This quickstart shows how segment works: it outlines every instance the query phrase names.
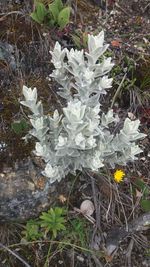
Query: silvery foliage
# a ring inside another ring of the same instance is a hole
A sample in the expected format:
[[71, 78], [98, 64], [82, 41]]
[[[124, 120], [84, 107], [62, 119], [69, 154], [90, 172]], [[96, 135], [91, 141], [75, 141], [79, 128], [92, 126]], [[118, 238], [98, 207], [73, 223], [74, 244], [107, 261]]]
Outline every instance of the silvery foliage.
[[113, 135], [112, 126], [116, 127], [119, 122], [119, 118], [110, 110], [105, 114], [101, 112], [99, 99], [102, 94], [106, 94], [106, 89], [111, 88], [112, 79], [108, 77], [108, 73], [112, 68], [111, 58], [105, 58], [104, 53], [108, 47], [104, 42], [104, 32], [102, 31], [96, 36], [88, 35], [88, 52], [74, 50], [62, 49], [60, 44], [56, 42], [54, 50], [50, 52], [52, 56], [52, 61], [55, 68], [50, 76], [54, 78], [60, 85], [58, 94], [66, 100], [67, 103], [60, 115], [55, 109], [53, 116], [43, 114], [43, 110], [42, 103], [37, 100], [37, 92], [36, 88], [32, 89], [25, 86], [23, 88], [23, 93], [25, 100], [20, 103], [31, 110], [32, 114], [29, 118], [33, 128], [29, 131], [29, 135], [35, 137], [37, 141], [35, 147], [35, 154], [43, 159], [46, 164], [43, 174], [49, 178], [50, 183], [59, 181], [69, 173], [75, 174], [77, 170], [82, 170], [84, 167], [93, 171], [97, 171], [107, 163], [113, 167], [117, 164], [125, 165], [128, 161], [132, 161], [136, 159], [136, 155], [142, 151], [135, 142], [146, 136], [138, 130], [140, 124], [139, 120], [132, 121], [128, 118], [126, 118], [122, 129]]

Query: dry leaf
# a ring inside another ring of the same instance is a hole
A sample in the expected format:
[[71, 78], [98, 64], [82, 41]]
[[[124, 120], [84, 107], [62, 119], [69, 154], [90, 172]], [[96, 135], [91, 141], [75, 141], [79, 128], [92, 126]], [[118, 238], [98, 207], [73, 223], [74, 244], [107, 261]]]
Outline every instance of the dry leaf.
[[65, 196], [63, 195], [59, 195], [58, 199], [59, 199], [60, 202], [64, 204], [66, 201], [67, 200]]
[[38, 189], [43, 190], [45, 188], [45, 184], [46, 184], [45, 178], [41, 177], [40, 177], [37, 182], [36, 185]]
[[148, 44], [149, 43], [148, 38], [147, 40], [144, 36], [143, 39], [146, 44]]
[[111, 263], [113, 259], [113, 256], [109, 255], [111, 256], [105, 255], [105, 259], [107, 263]]
[[92, 215], [95, 209], [93, 204], [90, 200], [86, 200], [82, 202], [80, 208], [81, 212], [85, 215], [90, 216]]
[[119, 40], [113, 40], [112, 42], [111, 40], [111, 45], [114, 47], [120, 47], [121, 45]]
[[142, 193], [138, 190], [136, 188], [136, 196], [137, 198], [141, 198], [143, 195], [143, 193]]

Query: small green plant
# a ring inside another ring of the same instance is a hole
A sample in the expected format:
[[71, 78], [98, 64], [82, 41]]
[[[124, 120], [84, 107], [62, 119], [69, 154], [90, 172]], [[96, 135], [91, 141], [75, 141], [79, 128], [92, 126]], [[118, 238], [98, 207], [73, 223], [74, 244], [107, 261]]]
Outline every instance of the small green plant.
[[127, 95], [134, 91], [137, 92], [136, 82], [135, 71], [135, 62], [127, 56], [126, 55], [123, 59], [123, 64], [114, 66], [114, 67], [111, 72], [111, 75], [114, 79], [114, 89], [116, 86], [116, 91], [113, 98], [111, 106], [112, 107], [116, 101], [117, 100], [118, 100], [125, 103], [124, 95], [127, 93]]
[[39, 2], [38, 2], [36, 3], [35, 4], [35, 11], [30, 14], [32, 15], [30, 15], [34, 21], [35, 20], [37, 23], [41, 24], [45, 22], [45, 19], [48, 14], [47, 10], [46, 9], [44, 4]]
[[48, 26], [57, 26], [61, 29], [63, 29], [69, 22], [70, 18], [70, 14], [71, 8], [68, 6], [64, 6], [61, 0], [54, 0], [53, 2], [47, 6], [46, 8], [44, 4], [40, 2], [36, 2], [35, 5], [35, 11], [31, 13], [30, 17], [31, 16], [33, 20], [40, 24], [44, 24]]
[[87, 221], [84, 221], [86, 220], [79, 218], [77, 218], [70, 221], [70, 222], [72, 230], [72, 235], [74, 238], [75, 239], [79, 240], [80, 243], [82, 247], [85, 247], [87, 243]]
[[38, 219], [34, 220], [29, 220], [25, 226], [23, 232], [22, 230], [23, 238], [27, 241], [34, 241], [39, 239], [40, 238], [44, 238], [46, 232], [46, 234], [51, 231], [52, 235], [52, 238], [56, 238], [57, 235], [59, 231], [64, 230], [66, 230], [65, 225], [65, 220], [64, 215], [66, 214], [66, 210], [64, 208], [56, 207], [54, 208], [52, 208], [46, 212], [43, 212], [41, 216]]
[[88, 247], [89, 241], [89, 237], [91, 233], [90, 230], [88, 222], [87, 223], [86, 219], [78, 217], [79, 218], [70, 219], [69, 218], [66, 226], [66, 230], [63, 231], [62, 240], [61, 238], [62, 242], [59, 246], [59, 248], [63, 249], [66, 245], [65, 244], [67, 243], [74, 244], [81, 247]]
[[22, 232], [23, 236], [23, 240], [24, 239], [27, 241], [35, 241], [39, 239], [43, 236], [43, 234], [40, 230], [39, 227], [40, 227], [39, 223], [35, 220], [29, 220], [26, 225], [24, 230]]
[[147, 72], [144, 77], [140, 87], [141, 91], [142, 90], [146, 88], [150, 87], [150, 73], [148, 72]]
[[88, 33], [86, 32], [81, 31], [83, 30], [77, 29], [74, 34], [71, 35], [71, 37], [75, 45], [78, 49], [83, 49], [87, 48], [88, 44]]
[[136, 67], [135, 61], [131, 58], [126, 55], [125, 54], [124, 61], [126, 68], [127, 66], [128, 72], [131, 72], [131, 75], [133, 78]]
[[15, 121], [11, 123], [11, 128], [15, 133], [19, 135], [20, 134], [24, 133], [26, 129], [27, 130], [28, 129], [28, 125], [25, 119], [20, 119], [22, 120]]
[[46, 232], [51, 232], [55, 239], [59, 231], [64, 230], [66, 229], [64, 223], [65, 225], [65, 217], [64, 219], [65, 212], [64, 208], [56, 207], [54, 209], [52, 208], [47, 212], [43, 212], [41, 216], [40, 217], [40, 226], [46, 229]]

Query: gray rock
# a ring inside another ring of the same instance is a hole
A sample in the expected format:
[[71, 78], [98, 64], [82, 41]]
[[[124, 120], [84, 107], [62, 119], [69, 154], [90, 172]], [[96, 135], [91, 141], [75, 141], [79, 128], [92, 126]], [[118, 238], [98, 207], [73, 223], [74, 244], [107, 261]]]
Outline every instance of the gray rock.
[[15, 52], [14, 50], [14, 46], [9, 44], [5, 42], [0, 42], [0, 60], [2, 60], [6, 62], [7, 62], [7, 63], [11, 68], [12, 70], [16, 70], [17, 66], [16, 61], [14, 56]]
[[50, 185], [48, 180], [40, 174], [40, 168], [36, 165], [32, 159], [29, 159], [25, 161], [18, 164], [16, 168], [5, 168], [0, 174], [0, 222], [9, 221], [25, 221], [31, 218], [37, 217], [42, 211], [48, 209], [54, 202], [58, 201], [58, 196], [65, 193], [69, 192], [69, 187], [64, 179], [58, 185], [57, 183]]

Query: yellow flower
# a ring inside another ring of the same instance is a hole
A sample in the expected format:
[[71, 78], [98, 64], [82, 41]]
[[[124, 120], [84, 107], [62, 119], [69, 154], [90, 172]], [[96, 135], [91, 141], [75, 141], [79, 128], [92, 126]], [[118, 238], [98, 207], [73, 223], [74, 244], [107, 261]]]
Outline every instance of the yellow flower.
[[114, 180], [118, 183], [120, 183], [123, 179], [123, 178], [125, 175], [124, 171], [120, 170], [116, 170], [114, 174]]

